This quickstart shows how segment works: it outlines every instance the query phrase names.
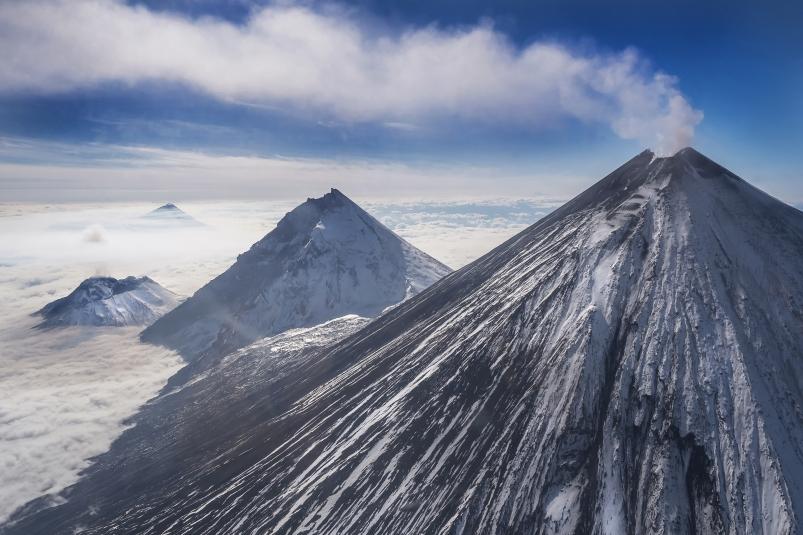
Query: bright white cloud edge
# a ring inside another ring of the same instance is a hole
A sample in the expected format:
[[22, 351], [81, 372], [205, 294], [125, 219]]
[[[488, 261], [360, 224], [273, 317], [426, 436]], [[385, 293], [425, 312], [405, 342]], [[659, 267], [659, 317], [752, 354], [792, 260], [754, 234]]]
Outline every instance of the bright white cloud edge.
[[335, 5], [320, 9], [279, 3], [255, 10], [243, 26], [208, 17], [194, 19], [127, 5], [119, 0], [35, 0], [0, 3], [0, 49], [7, 51], [0, 59], [0, 91], [31, 91], [60, 92], [111, 82], [135, 83], [158, 79], [188, 84], [221, 99], [283, 107], [288, 106], [349, 121], [374, 121], [409, 128], [412, 124], [451, 117], [488, 122], [521, 123], [535, 128], [569, 118], [585, 123], [606, 125], [623, 139], [636, 140], [662, 154], [670, 154], [690, 143], [702, 116], [678, 90], [676, 77], [654, 70], [633, 48], [614, 53], [578, 51], [557, 42], [538, 41], [519, 49], [489, 24], [451, 29], [427, 25], [388, 36]]

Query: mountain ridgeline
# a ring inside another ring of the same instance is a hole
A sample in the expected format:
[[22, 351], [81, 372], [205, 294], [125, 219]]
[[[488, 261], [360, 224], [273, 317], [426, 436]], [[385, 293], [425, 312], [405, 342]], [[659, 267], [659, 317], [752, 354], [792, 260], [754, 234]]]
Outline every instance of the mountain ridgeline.
[[[44, 509], [33, 504], [16, 516], [6, 533], [100, 533], [465, 534], [693, 534], [798, 534], [803, 501], [803, 214], [758, 190], [691, 148], [660, 159], [646, 150], [559, 209], [473, 263], [447, 277], [349, 335], [354, 323], [342, 327], [340, 341], [300, 350], [288, 342], [269, 341], [259, 349], [244, 349], [234, 361], [224, 360], [197, 382], [150, 403], [114, 447], [56, 504]], [[269, 244], [260, 242], [237, 262], [249, 266]], [[278, 228], [270, 246], [295, 232]], [[248, 354], [265, 364], [248, 367]]]

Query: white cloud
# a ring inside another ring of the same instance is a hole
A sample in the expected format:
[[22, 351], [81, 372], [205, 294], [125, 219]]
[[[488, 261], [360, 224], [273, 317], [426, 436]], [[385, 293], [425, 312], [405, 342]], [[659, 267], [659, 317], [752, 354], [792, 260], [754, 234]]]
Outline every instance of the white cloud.
[[106, 241], [105, 230], [101, 225], [91, 225], [84, 230], [83, 236], [83, 240], [88, 243], [101, 243]]
[[543, 199], [498, 199], [476, 200], [438, 201], [396, 203], [367, 203], [363, 206], [381, 221], [408, 241], [442, 261], [451, 267], [457, 269], [476, 259], [546, 215], [559, 206], [563, 201]]
[[[135, 217], [154, 209], [155, 205], [76, 206], [72, 205], [0, 205], [0, 234], [8, 238], [0, 242], [0, 380], [0, 523], [19, 506], [36, 497], [47, 494], [54, 495], [77, 480], [79, 472], [88, 466], [88, 459], [105, 451], [124, 428], [124, 420], [163, 386], [165, 382], [182, 364], [175, 352], [139, 343], [137, 328], [66, 328], [42, 330], [32, 329], [38, 319], [29, 315], [49, 302], [70, 292], [84, 278], [97, 274], [120, 276], [145, 274], [186, 296], [231, 264], [235, 256], [265, 232], [263, 226], [272, 226], [287, 207], [260, 206], [263, 222], [246, 209], [211, 204], [196, 206], [191, 211], [216, 228], [178, 229], [131, 224]], [[86, 240], [92, 229], [103, 228], [103, 240]]]
[[320, 12], [307, 7], [278, 4], [254, 11], [247, 23], [241, 26], [211, 18], [192, 19], [131, 6], [115, 0], [33, 0], [26, 2], [4, 2], [0, 6], [0, 91], [66, 91], [112, 81], [132, 84], [146, 80], [166, 80], [185, 83], [222, 99], [298, 109], [346, 121], [377, 121], [388, 125], [411, 124], [452, 117], [475, 121], [521, 123], [535, 128], [568, 118], [607, 126], [624, 139], [636, 139], [665, 155], [689, 143], [702, 113], [692, 108], [677, 88], [676, 78], [654, 70], [633, 50], [611, 53], [583, 53], [554, 42], [535, 42], [520, 50], [489, 24], [457, 29], [445, 29], [432, 26], [412, 28], [395, 35], [382, 34], [343, 11], [332, 7]]
[[104, 452], [123, 428], [122, 421], [133, 413], [139, 405], [158, 392], [166, 379], [180, 367], [180, 358], [170, 351], [138, 343], [136, 329], [105, 329], [98, 333], [86, 329], [72, 328], [42, 333], [31, 329], [32, 318], [19, 317], [13, 330], [6, 327], [0, 335], [3, 346], [0, 377], [0, 471], [0, 522], [19, 506], [40, 495], [56, 493], [77, 480], [78, 473], [89, 464], [86, 459]]

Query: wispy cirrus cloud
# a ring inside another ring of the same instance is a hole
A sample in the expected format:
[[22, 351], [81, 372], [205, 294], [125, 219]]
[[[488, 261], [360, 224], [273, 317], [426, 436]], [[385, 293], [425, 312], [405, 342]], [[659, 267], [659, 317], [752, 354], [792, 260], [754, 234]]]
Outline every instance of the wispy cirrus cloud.
[[0, 60], [0, 91], [62, 92], [112, 82], [130, 84], [155, 80], [183, 83], [221, 99], [299, 110], [340, 120], [405, 125], [454, 118], [471, 121], [512, 123], [537, 128], [566, 120], [605, 125], [623, 139], [636, 139], [665, 154], [689, 143], [702, 116], [678, 89], [676, 78], [652, 68], [634, 49], [614, 53], [582, 52], [555, 42], [538, 41], [520, 49], [488, 23], [454, 29], [431, 26], [411, 28], [388, 36], [343, 9], [331, 5], [325, 8], [278, 4], [256, 9], [243, 26], [210, 17], [191, 19], [113, 0], [37, 0], [0, 4], [0, 46], [5, 52]]
[[564, 198], [574, 193], [589, 181], [589, 177], [578, 174], [526, 170], [485, 165], [393, 162], [373, 159], [331, 159], [249, 155], [211, 154], [198, 151], [162, 149], [158, 147], [62, 144], [0, 137], [0, 195], [5, 201], [26, 202], [82, 202], [148, 200], [159, 202], [193, 199], [285, 199], [293, 201], [311, 196], [318, 196], [332, 187], [337, 187], [358, 198], [417, 200], [424, 198], [453, 198], [456, 191], [471, 191], [476, 197], [549, 195]]

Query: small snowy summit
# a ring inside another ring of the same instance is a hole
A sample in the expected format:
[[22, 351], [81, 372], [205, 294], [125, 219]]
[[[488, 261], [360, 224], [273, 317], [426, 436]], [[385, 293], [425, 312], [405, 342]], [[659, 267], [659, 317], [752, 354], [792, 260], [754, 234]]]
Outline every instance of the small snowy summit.
[[276, 228], [238, 257], [237, 262], [176, 309], [143, 332], [143, 340], [177, 349], [190, 359], [210, 351], [219, 355], [244, 346], [260, 338], [276, 334], [291, 328], [311, 326], [348, 314], [371, 317], [419, 292], [450, 272], [449, 268], [411, 245], [387, 228], [339, 191], [334, 189], [320, 198], [307, 200], [282, 218]]
[[36, 313], [45, 319], [38, 326], [45, 327], [76, 325], [109, 326], [133, 326], [148, 325], [176, 306], [178, 297], [148, 277], [136, 277], [130, 276], [119, 280], [112, 277], [91, 277], [85, 280], [71, 293], [67, 296], [51, 302]]
[[185, 226], [200, 226], [204, 225], [172, 203], [167, 203], [145, 214], [142, 218], [152, 222], [158, 222], [182, 225]]

